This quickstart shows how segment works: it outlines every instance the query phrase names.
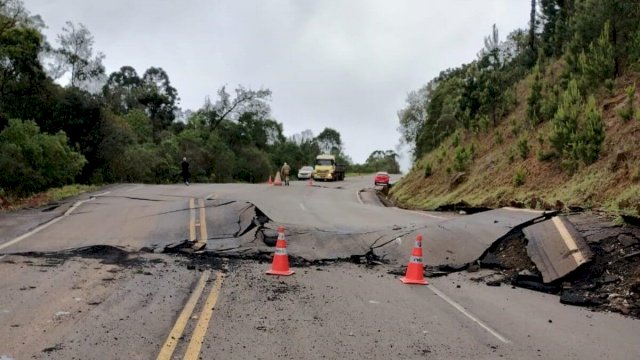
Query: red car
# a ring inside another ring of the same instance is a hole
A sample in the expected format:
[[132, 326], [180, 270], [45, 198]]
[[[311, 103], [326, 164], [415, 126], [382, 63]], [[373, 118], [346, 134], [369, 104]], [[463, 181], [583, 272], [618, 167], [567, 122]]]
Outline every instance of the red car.
[[379, 172], [375, 174], [374, 185], [378, 186], [379, 185], [389, 186], [390, 177], [388, 173], [386, 172]]

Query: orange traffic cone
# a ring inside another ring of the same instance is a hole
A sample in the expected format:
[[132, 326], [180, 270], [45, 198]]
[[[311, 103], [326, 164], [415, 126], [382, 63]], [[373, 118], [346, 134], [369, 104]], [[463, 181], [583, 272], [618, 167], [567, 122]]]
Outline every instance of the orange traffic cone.
[[272, 185], [273, 183], [271, 175], [270, 175], [267, 183], [268, 185]]
[[274, 275], [278, 275], [287, 276], [291, 275], [295, 272], [291, 270], [290, 271], [288, 257], [286, 246], [286, 243], [284, 231], [285, 231], [283, 226], [278, 227], [278, 238], [276, 244], [276, 248], [273, 260], [271, 269], [266, 272], [267, 274]]
[[278, 186], [282, 186], [282, 182], [280, 173], [279, 170], [276, 174], [275, 179], [273, 183], [273, 185]]
[[403, 283], [408, 284], [415, 284], [426, 285], [429, 283], [424, 279], [423, 268], [422, 239], [422, 234], [418, 234], [416, 240], [414, 247], [412, 251], [412, 255], [408, 264], [405, 276], [400, 279]]

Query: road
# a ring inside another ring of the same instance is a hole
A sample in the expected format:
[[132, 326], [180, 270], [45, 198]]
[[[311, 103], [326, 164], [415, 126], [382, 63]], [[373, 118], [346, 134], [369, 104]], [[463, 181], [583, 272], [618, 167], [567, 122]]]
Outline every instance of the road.
[[[429, 229], [446, 229], [443, 222], [453, 217], [464, 226], [466, 218], [453, 214], [414, 212], [382, 207], [369, 192], [359, 192], [373, 181], [366, 176], [335, 183], [292, 182], [292, 187], [239, 184], [150, 185], [118, 185], [47, 208], [0, 215], [0, 359], [223, 359], [498, 359], [640, 359], [640, 321], [613, 314], [592, 312], [559, 304], [557, 297], [508, 286], [490, 287], [470, 280], [470, 274], [461, 272], [429, 280], [429, 286], [406, 286], [388, 272], [407, 261], [416, 233], [425, 233], [425, 262], [445, 261], [448, 251], [460, 256], [471, 250], [428, 241]], [[272, 250], [257, 234], [270, 232], [284, 224], [295, 273], [289, 277], [265, 276]], [[202, 257], [164, 251], [179, 248], [187, 239], [207, 246]], [[385, 261], [359, 265], [347, 261], [351, 255], [362, 255], [373, 248]], [[254, 227], [254, 220], [264, 213], [270, 220]]]

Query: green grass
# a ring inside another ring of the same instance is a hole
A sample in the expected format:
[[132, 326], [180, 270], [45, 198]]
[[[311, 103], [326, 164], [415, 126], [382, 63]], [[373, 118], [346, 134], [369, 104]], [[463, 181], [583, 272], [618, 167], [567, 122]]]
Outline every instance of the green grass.
[[617, 198], [611, 200], [607, 202], [605, 206], [606, 210], [612, 213], [632, 215], [636, 216], [640, 215], [639, 209], [640, 209], [640, 187], [639, 185], [633, 185], [618, 195]]
[[69, 185], [59, 188], [52, 188], [44, 192], [37, 193], [28, 197], [20, 198], [9, 197], [5, 199], [8, 201], [0, 208], [4, 211], [13, 211], [25, 208], [31, 208], [38, 207], [67, 198], [76, 196], [83, 193], [96, 190], [99, 186], [91, 185], [84, 185], [72, 184], [74, 185]]
[[46, 191], [46, 196], [52, 201], [58, 201], [67, 198], [76, 196], [86, 192], [95, 191], [99, 186], [91, 185], [84, 185], [74, 184], [72, 185], [67, 185], [63, 187], [59, 188], [53, 188]]

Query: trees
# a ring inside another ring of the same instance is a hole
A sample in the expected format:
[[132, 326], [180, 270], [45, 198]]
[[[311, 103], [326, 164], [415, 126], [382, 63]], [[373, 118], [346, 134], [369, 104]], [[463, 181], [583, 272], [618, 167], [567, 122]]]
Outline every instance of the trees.
[[81, 23], [77, 24], [67, 21], [62, 29], [63, 33], [57, 36], [57, 41], [60, 47], [53, 50], [54, 61], [50, 67], [50, 73], [55, 80], [69, 73], [71, 87], [81, 87], [86, 90], [90, 88], [92, 81], [99, 81], [101, 76], [104, 76], [105, 71], [102, 61], [105, 56], [102, 52], [98, 52], [94, 57], [93, 51], [94, 39], [86, 26]]
[[205, 104], [202, 110], [205, 114], [207, 123], [211, 131], [215, 130], [220, 124], [223, 121], [229, 117], [239, 117], [242, 113], [250, 112], [262, 117], [271, 112], [268, 104], [271, 94], [270, 89], [251, 90], [240, 86], [235, 89], [235, 97], [232, 99], [230, 94], [226, 90], [226, 86], [222, 86], [218, 91], [218, 99], [214, 105], [207, 96], [205, 100]]
[[572, 80], [564, 94], [558, 109], [553, 119], [553, 130], [549, 138], [551, 144], [557, 154], [561, 156], [570, 154], [572, 151], [574, 136], [577, 132], [578, 126], [578, 120], [582, 105], [582, 98], [576, 80]]
[[20, 1], [10, 0], [0, 0], [0, 131], [8, 124], [8, 119], [15, 118], [36, 119], [42, 117], [50, 107], [50, 95], [53, 86], [47, 77], [37, 56], [43, 51], [43, 36], [33, 27], [27, 12]]
[[562, 101], [553, 120], [553, 131], [549, 139], [552, 146], [558, 156], [562, 158], [563, 166], [571, 172], [575, 172], [578, 168], [580, 160], [587, 165], [591, 164], [598, 159], [605, 135], [601, 112], [597, 107], [594, 96], [590, 96], [583, 109], [583, 101], [576, 80], [572, 80], [562, 97]]
[[342, 153], [342, 142], [341, 137], [339, 132], [334, 129], [330, 128], [325, 128], [315, 139], [321, 151], [329, 154], [338, 155]]
[[86, 162], [84, 157], [71, 149], [67, 142], [67, 138], [63, 131], [52, 135], [42, 133], [34, 121], [9, 120], [9, 126], [0, 133], [0, 187], [12, 194], [22, 196], [54, 186], [60, 186], [72, 182], [75, 176], [79, 173]]
[[530, 127], [534, 126], [541, 122], [542, 94], [542, 83], [540, 69], [539, 65], [536, 65], [533, 70], [532, 77], [533, 77], [531, 86], [530, 93], [527, 99], [527, 117]]
[[[178, 96], [177, 91], [170, 83], [167, 73], [161, 68], [151, 67], [145, 71], [142, 78], [139, 91], [138, 102], [143, 106], [152, 123], [153, 137], [156, 141], [161, 130], [166, 130], [171, 125], [175, 118], [175, 113], [177, 109]], [[136, 79], [132, 77], [133, 82]]]
[[114, 112], [118, 114], [125, 114], [139, 106], [138, 97], [140, 95], [140, 89], [142, 84], [142, 80], [138, 75], [135, 69], [130, 66], [122, 66], [119, 70], [110, 74], [102, 90], [107, 103]]
[[365, 162], [367, 172], [384, 171], [391, 173], [400, 173], [400, 167], [398, 161], [399, 156], [395, 151], [391, 150], [381, 151], [383, 150], [377, 150], [372, 152]]
[[578, 58], [578, 62], [582, 88], [585, 89], [595, 87], [616, 76], [616, 66], [614, 58], [614, 49], [609, 39], [610, 35], [610, 31], [609, 22], [605, 22], [600, 36], [593, 42], [589, 46], [587, 51], [582, 51]]

